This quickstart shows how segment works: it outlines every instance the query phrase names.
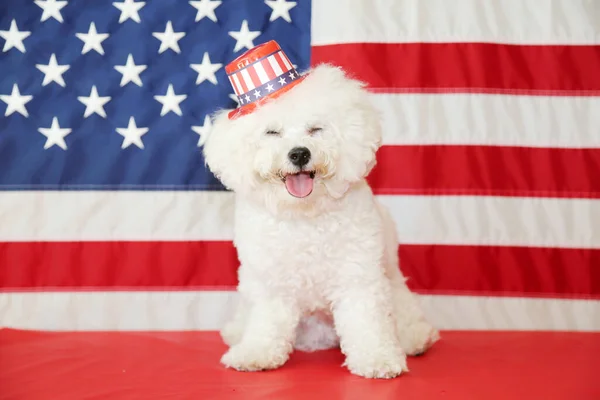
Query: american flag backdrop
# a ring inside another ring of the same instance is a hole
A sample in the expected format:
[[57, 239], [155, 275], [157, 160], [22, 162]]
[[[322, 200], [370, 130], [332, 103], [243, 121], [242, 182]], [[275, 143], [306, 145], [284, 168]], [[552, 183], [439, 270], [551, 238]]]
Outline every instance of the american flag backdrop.
[[600, 2], [587, 0], [455, 0], [264, 0], [115, 0], [1, 0], [0, 15], [0, 326], [56, 330], [213, 330], [221, 327], [235, 304], [237, 258], [232, 242], [232, 197], [206, 168], [201, 153], [203, 135], [211, 129], [210, 114], [219, 108], [236, 106], [235, 95], [225, 73], [225, 65], [251, 47], [275, 38], [300, 73], [321, 61], [339, 65], [369, 84], [372, 100], [383, 116], [384, 143], [369, 182], [398, 223], [400, 264], [433, 323], [442, 329], [600, 330]]

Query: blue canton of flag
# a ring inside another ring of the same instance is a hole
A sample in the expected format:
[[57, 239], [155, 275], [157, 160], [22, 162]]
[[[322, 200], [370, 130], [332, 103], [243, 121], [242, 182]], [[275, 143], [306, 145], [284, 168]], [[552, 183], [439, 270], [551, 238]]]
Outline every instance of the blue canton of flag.
[[147, 0], [93, 1], [71, 0], [1, 0], [0, 12], [0, 186], [3, 190], [102, 189], [177, 189], [222, 190], [222, 186], [206, 168], [201, 153], [202, 136], [210, 127], [209, 115], [218, 109], [236, 107], [236, 100], [225, 72], [225, 65], [251, 47], [275, 38], [300, 71], [310, 66], [310, 2], [277, 0], [256, 1], [229, 0], [219, 1]]

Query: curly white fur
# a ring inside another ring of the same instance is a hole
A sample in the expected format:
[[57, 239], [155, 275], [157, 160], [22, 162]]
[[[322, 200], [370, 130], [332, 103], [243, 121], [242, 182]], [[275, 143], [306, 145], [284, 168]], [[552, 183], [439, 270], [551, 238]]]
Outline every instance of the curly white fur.
[[[230, 348], [221, 360], [224, 365], [243, 371], [274, 369], [284, 364], [293, 350], [311, 351], [339, 346], [346, 357], [345, 365], [353, 374], [374, 378], [392, 378], [407, 370], [406, 356], [424, 353], [439, 337], [438, 331], [426, 321], [414, 294], [410, 292], [398, 267], [396, 227], [386, 209], [380, 205], [364, 179], [376, 163], [375, 154], [381, 143], [379, 116], [370, 103], [363, 84], [347, 77], [341, 69], [323, 64], [312, 70], [298, 86], [248, 115], [232, 120], [227, 119], [227, 111], [219, 112], [204, 145], [204, 157], [210, 169], [236, 196], [234, 241], [240, 258], [239, 285], [240, 302], [234, 316], [220, 333]], [[312, 194], [302, 198], [293, 197], [286, 189], [283, 178], [299, 169], [288, 160], [288, 151], [302, 145], [311, 151], [311, 159], [304, 169], [315, 171]]]

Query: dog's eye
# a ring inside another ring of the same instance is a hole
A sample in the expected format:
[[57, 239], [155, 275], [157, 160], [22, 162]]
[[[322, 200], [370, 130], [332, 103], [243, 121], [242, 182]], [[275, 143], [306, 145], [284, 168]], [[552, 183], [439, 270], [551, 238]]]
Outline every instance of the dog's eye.
[[308, 131], [311, 135], [316, 133], [322, 131], [322, 128], [320, 127], [310, 127]]
[[277, 135], [281, 134], [277, 131], [273, 130], [270, 130], [266, 131], [266, 134], [269, 135]]

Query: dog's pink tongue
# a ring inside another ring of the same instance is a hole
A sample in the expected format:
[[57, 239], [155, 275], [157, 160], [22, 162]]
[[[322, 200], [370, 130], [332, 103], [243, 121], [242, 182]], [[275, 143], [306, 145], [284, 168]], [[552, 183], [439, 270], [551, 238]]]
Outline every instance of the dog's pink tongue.
[[293, 175], [289, 175], [286, 177], [285, 184], [286, 188], [291, 195], [295, 197], [301, 198], [305, 197], [312, 193], [313, 187], [313, 180], [308, 174], [302, 173]]

